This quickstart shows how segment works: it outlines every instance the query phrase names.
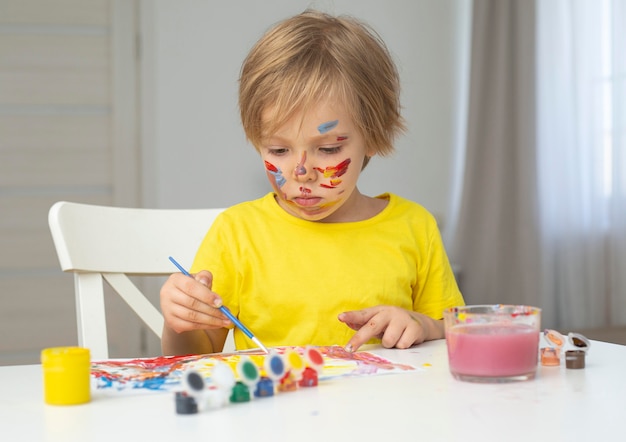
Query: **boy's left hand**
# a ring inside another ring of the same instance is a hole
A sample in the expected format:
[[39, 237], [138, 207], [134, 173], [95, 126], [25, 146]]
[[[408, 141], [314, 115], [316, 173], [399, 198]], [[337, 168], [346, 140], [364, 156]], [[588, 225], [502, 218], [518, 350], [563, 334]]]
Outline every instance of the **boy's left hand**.
[[399, 307], [381, 305], [360, 310], [344, 312], [339, 315], [337, 319], [357, 331], [344, 348], [349, 351], [355, 351], [362, 345], [372, 338], [379, 338], [384, 348], [407, 348], [415, 344], [419, 344], [426, 340], [439, 338], [441, 336], [430, 336], [430, 331], [433, 326], [437, 328], [438, 334], [443, 334], [443, 330], [439, 330], [440, 326], [431, 318], [419, 313], [403, 309]]

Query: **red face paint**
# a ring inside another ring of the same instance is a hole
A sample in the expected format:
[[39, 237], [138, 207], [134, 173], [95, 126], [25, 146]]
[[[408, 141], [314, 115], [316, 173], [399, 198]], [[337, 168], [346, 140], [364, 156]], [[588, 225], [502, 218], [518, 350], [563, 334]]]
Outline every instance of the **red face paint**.
[[335, 188], [341, 184], [342, 180], [337, 178], [341, 176], [347, 172], [348, 166], [351, 162], [350, 157], [335, 166], [326, 167], [325, 169], [317, 168], [314, 169], [321, 173], [327, 178], [331, 178], [329, 184], [323, 183], [320, 184], [320, 187], [330, 189]]
[[264, 161], [266, 169], [273, 172], [278, 172], [278, 169], [272, 164], [267, 161]]
[[351, 162], [351, 158], [348, 158], [335, 166], [329, 166], [324, 169], [320, 168], [314, 168], [316, 170], [324, 175], [324, 177], [336, 178], [341, 176], [347, 172], [348, 166]]
[[340, 183], [341, 185], [341, 180], [331, 180], [331, 183], [329, 184], [320, 183], [320, 187], [325, 188], [331, 189], [336, 188]]

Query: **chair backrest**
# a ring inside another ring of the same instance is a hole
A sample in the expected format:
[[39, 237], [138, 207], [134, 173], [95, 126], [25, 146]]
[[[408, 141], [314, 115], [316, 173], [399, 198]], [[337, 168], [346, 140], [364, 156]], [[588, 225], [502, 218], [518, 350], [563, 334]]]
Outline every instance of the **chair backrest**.
[[151, 330], [160, 338], [163, 326], [163, 317], [159, 311], [130, 280], [127, 275], [156, 276], [169, 275], [177, 270], [167, 257], [172, 256], [188, 269], [202, 239], [215, 219], [225, 209], [177, 209], [169, 210], [99, 206], [60, 201], [54, 204], [49, 211], [49, 225], [62, 270], [74, 274], [79, 345], [90, 349], [93, 360], [109, 358], [104, 303], [103, 278], [121, 296]]

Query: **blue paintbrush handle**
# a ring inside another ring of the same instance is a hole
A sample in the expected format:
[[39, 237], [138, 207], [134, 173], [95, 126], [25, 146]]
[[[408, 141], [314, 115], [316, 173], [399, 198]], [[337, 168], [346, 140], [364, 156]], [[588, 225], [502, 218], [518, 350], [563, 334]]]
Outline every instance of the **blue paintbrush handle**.
[[[239, 328], [247, 337], [255, 342], [262, 349], [267, 353], [269, 352], [265, 346], [258, 340], [248, 328], [243, 325], [230, 311], [226, 306], [223, 305], [219, 307], [220, 311], [231, 320], [235, 326]], [[174, 258], [170, 256], [169, 259], [184, 275], [191, 277], [191, 274], [178, 263]]]

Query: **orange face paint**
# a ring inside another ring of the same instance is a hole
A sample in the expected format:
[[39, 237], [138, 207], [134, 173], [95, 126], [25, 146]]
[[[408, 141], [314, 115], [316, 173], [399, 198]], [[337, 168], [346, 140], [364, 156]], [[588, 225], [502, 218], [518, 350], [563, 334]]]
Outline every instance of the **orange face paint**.
[[326, 188], [336, 188], [342, 181], [337, 178], [343, 175], [347, 172], [349, 164], [350, 164], [352, 159], [348, 158], [340, 163], [334, 166], [330, 166], [323, 169], [321, 168], [315, 168], [315, 170], [323, 174], [324, 178], [331, 178], [330, 184], [321, 183], [320, 186]]

